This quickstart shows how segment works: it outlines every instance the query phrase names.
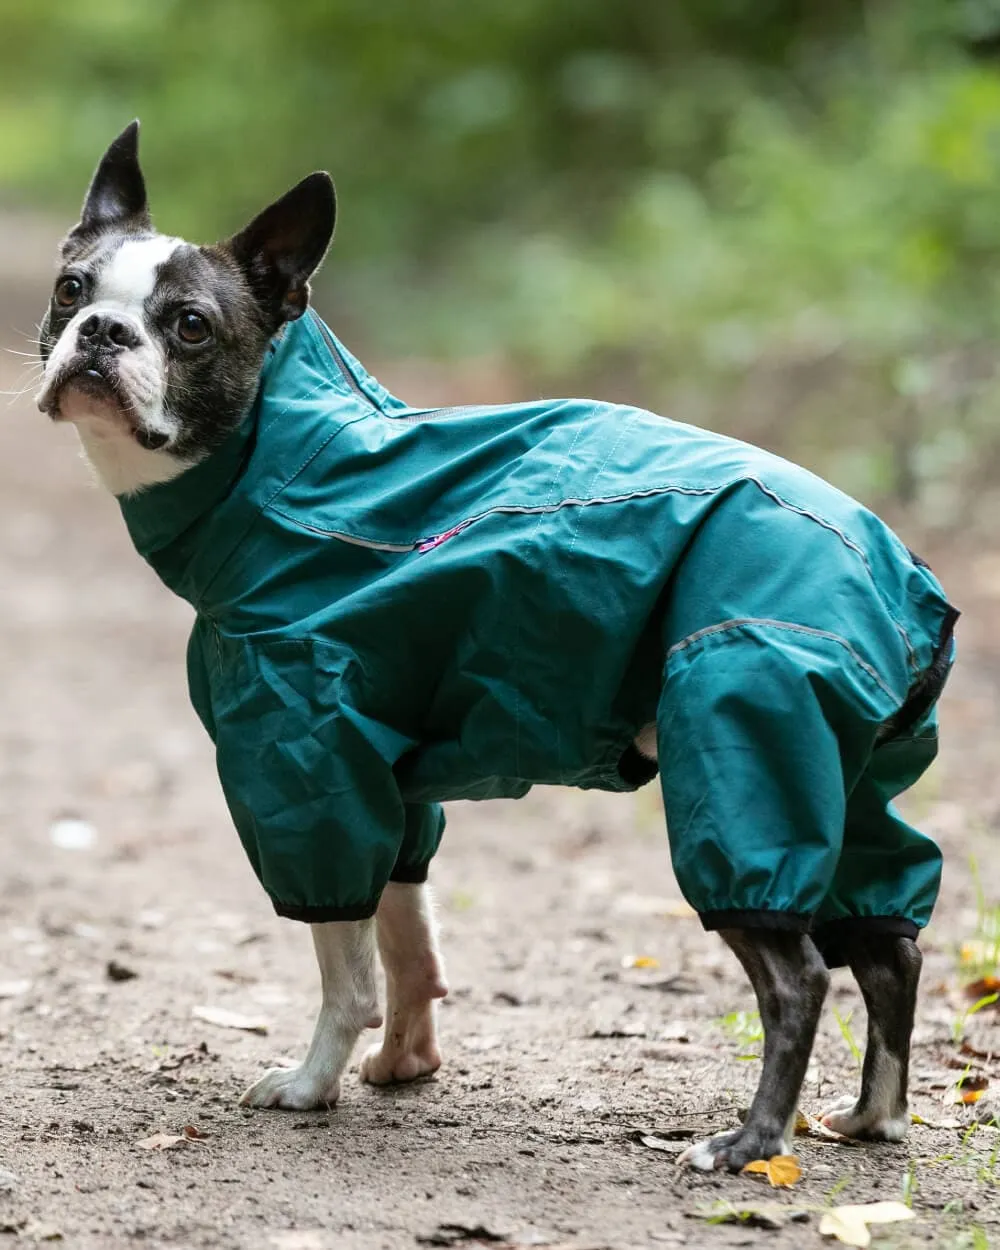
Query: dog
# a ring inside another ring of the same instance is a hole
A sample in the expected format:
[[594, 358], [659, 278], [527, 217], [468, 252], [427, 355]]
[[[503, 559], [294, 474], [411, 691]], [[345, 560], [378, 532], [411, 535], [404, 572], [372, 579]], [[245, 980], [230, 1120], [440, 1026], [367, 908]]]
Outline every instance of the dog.
[[936, 703], [953, 660], [955, 612], [931, 571], [865, 508], [807, 472], [754, 447], [632, 408], [581, 399], [441, 410], [412, 409], [380, 386], [310, 309], [310, 283], [332, 240], [336, 203], [330, 176], [314, 172], [225, 242], [199, 247], [152, 228], [134, 122], [106, 150], [63, 248], [41, 335], [44, 370], [37, 405], [54, 420], [73, 423], [99, 480], [117, 497], [136, 548], [197, 611], [187, 658], [191, 697], [215, 744], [221, 781], [245, 850], [279, 914], [311, 924], [322, 983], [322, 1006], [304, 1063], [267, 1073], [242, 1096], [246, 1106], [308, 1109], [332, 1104], [360, 1032], [382, 1024], [376, 989], [376, 946], [387, 974], [385, 1037], [361, 1062], [361, 1078], [375, 1086], [426, 1077], [440, 1066], [434, 1009], [447, 990], [427, 885], [428, 866], [443, 832], [442, 800], [522, 795], [536, 782], [630, 791], [660, 773], [673, 863], [684, 896], [738, 956], [757, 995], [765, 1035], [761, 1081], [745, 1122], [684, 1152], [693, 1167], [737, 1171], [751, 1160], [786, 1153], [831, 966], [850, 965], [869, 1011], [861, 1091], [826, 1110], [823, 1122], [848, 1138], [900, 1141], [907, 1130], [907, 1069], [921, 959], [915, 939], [932, 912], [941, 869], [938, 847], [897, 816], [890, 801], [924, 771], [937, 750]]

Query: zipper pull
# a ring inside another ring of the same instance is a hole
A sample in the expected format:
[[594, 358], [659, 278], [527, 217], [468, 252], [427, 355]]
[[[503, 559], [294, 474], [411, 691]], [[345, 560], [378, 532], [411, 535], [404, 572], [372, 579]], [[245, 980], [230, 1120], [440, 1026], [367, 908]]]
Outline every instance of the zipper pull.
[[423, 553], [434, 549], [463, 530], [470, 522], [465, 521], [442, 533], [425, 540], [418, 545], [417, 549], [418, 553]]

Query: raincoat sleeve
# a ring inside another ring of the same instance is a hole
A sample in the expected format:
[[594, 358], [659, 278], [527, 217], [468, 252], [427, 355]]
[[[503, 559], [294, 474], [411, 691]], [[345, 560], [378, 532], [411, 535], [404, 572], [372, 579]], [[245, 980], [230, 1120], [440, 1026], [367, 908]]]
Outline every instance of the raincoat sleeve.
[[443, 829], [443, 817], [437, 805], [404, 803], [393, 772], [394, 763], [411, 744], [405, 736], [366, 715], [359, 707], [362, 683], [351, 654], [309, 640], [280, 642], [247, 650], [219, 684], [214, 710], [217, 763], [226, 799], [252, 866], [280, 915], [313, 923], [364, 918], [373, 914], [388, 880], [422, 881]]

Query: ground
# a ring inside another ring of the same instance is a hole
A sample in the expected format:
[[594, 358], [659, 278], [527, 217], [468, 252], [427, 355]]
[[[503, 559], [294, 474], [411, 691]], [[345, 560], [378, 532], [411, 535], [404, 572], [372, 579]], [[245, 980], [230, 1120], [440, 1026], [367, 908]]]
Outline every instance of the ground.
[[[540, 790], [521, 803], [455, 804], [434, 875], [452, 992], [440, 1012], [446, 1064], [435, 1081], [384, 1093], [358, 1085], [355, 1065], [337, 1109], [308, 1115], [239, 1109], [239, 1091], [275, 1061], [304, 1054], [318, 993], [307, 929], [275, 917], [246, 864], [215, 781], [211, 749], [187, 702], [182, 665], [189, 615], [131, 551], [114, 503], [92, 484], [69, 431], [52, 429], [25, 397], [0, 410], [0, 1069], [0, 1230], [31, 1244], [59, 1236], [69, 1247], [143, 1246], [312, 1250], [492, 1242], [582, 1247], [820, 1246], [819, 1209], [834, 1204], [905, 1198], [920, 1218], [876, 1230], [876, 1246], [1000, 1247], [1000, 1131], [967, 1128], [975, 1109], [957, 1105], [954, 1085], [966, 1064], [1000, 1083], [1000, 1060], [960, 1054], [963, 1032], [977, 1051], [1000, 1051], [1000, 1013], [986, 1008], [965, 1020], [957, 949], [980, 930], [970, 856], [977, 859], [987, 900], [996, 906], [1000, 652], [994, 640], [1000, 561], [939, 540], [929, 552], [965, 612], [961, 662], [943, 708], [946, 744], [940, 763], [909, 801], [909, 812], [944, 843], [948, 867], [940, 910], [923, 944], [927, 959], [914, 1050], [913, 1107], [929, 1124], [914, 1126], [905, 1145], [853, 1147], [800, 1136], [796, 1148], [804, 1176], [792, 1192], [772, 1190], [759, 1178], [690, 1174], [674, 1163], [684, 1140], [736, 1124], [758, 1076], [751, 995], [733, 958], [686, 913], [671, 875], [656, 787], [625, 797]], [[858, 1083], [850, 1039], [863, 1039], [863, 1010], [847, 975], [836, 973], [830, 1005], [850, 1021], [843, 1031], [828, 1007], [801, 1105], [810, 1114]], [[708, 1222], [703, 1214], [773, 1202], [808, 1213], [776, 1229]], [[268, 1026], [266, 1034], [223, 1028], [192, 1015], [201, 1006], [229, 1009]], [[191, 1125], [203, 1136], [157, 1152], [141, 1144]], [[642, 1134], [666, 1138], [666, 1150], [643, 1145]], [[2, 385], [18, 385], [12, 357]]]

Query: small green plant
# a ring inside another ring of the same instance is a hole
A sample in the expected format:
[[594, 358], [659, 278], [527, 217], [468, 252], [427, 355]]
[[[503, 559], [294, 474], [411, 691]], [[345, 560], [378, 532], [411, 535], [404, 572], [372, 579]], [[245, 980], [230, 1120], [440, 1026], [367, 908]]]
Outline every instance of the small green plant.
[[952, 1039], [955, 1044], [959, 1044], [964, 1036], [968, 1020], [978, 1012], [996, 1003], [1000, 998], [1000, 992], [994, 992], [983, 996], [967, 1008], [957, 1013], [952, 1025]]
[[848, 1187], [852, 1179], [851, 1175], [844, 1175], [838, 1179], [827, 1194], [825, 1200], [828, 1206], [834, 1206], [841, 1193]]
[[970, 869], [976, 896], [976, 927], [974, 935], [962, 944], [959, 954], [963, 974], [973, 981], [1000, 973], [1000, 903], [991, 904], [987, 900], [977, 859], [973, 855], [970, 859]]
[[831, 1004], [831, 1009], [840, 1030], [841, 1035], [845, 1042], [860, 1072], [863, 1062], [862, 1051], [858, 1045], [850, 1026], [853, 1015], [853, 1011], [848, 1012], [843, 1018], [835, 1005]]
[[917, 1165], [916, 1160], [912, 1159], [908, 1162], [907, 1169], [902, 1176], [902, 1200], [905, 1206], [912, 1209], [914, 1201], [919, 1189], [919, 1183], [917, 1177]]
[[760, 1053], [745, 1051], [745, 1048], [763, 1043], [764, 1032], [759, 1013], [757, 1010], [732, 1012], [717, 1021], [720, 1026], [728, 1035], [733, 1036], [744, 1051], [736, 1057], [747, 1061], [760, 1058]]

